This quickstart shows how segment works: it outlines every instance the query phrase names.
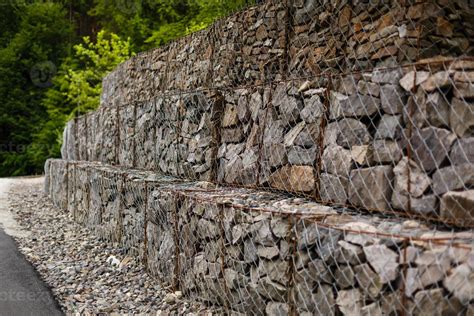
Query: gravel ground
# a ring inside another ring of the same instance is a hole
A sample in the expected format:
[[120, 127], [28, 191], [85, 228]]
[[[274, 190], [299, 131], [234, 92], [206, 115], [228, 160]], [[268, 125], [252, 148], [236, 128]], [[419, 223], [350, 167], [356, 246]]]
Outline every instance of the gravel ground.
[[[185, 301], [180, 292], [170, 292], [169, 288], [163, 287], [145, 272], [144, 266], [131, 257], [125, 255], [121, 248], [101, 241], [88, 230], [73, 222], [66, 211], [59, 210], [52, 205], [48, 198], [44, 197], [41, 184], [24, 184], [12, 186], [9, 196], [11, 210], [22, 228], [32, 233], [28, 236], [16, 237], [20, 250], [35, 267], [46, 283], [51, 287], [52, 291], [65, 313], [146, 313], [160, 315], [194, 314], [205, 315], [213, 315], [212, 311], [208, 310], [202, 303]], [[114, 266], [110, 264], [111, 258], [116, 258], [120, 264]]]

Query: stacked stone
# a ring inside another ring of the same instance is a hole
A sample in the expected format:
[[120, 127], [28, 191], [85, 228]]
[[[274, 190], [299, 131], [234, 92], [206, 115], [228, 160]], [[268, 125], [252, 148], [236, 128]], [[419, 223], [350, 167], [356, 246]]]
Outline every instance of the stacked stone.
[[[108, 230], [108, 239], [118, 241], [130, 254], [146, 261], [151, 273], [165, 282], [174, 284], [187, 295], [197, 297], [208, 303], [226, 307], [231, 313], [274, 314], [279, 313], [288, 314], [291, 309], [299, 314], [344, 315], [382, 315], [406, 313], [418, 315], [435, 310], [442, 314], [462, 315], [473, 311], [472, 276], [474, 272], [472, 262], [474, 254], [471, 245], [474, 231], [457, 232], [441, 231], [416, 221], [365, 216], [346, 209], [337, 209], [300, 198], [292, 198], [276, 193], [246, 189], [218, 188], [207, 182], [183, 182], [170, 177], [158, 177], [152, 172], [143, 172], [84, 162], [74, 162], [76, 172], [70, 172], [67, 178], [73, 178], [74, 191], [89, 201], [89, 212], [100, 212], [100, 225], [89, 220], [82, 223], [103, 232]], [[57, 170], [67, 170], [67, 161], [52, 160], [47, 163], [52, 171], [49, 178], [52, 197], [56, 205], [66, 205], [68, 194], [55, 194], [67, 181]], [[90, 218], [91, 214], [81, 215], [83, 204], [77, 199], [77, 219]], [[82, 180], [86, 174], [93, 180], [89, 187]]]
[[141, 102], [136, 104], [135, 138], [135, 143], [134, 147], [135, 153], [135, 166], [142, 169], [153, 170], [156, 168], [156, 133], [157, 127], [156, 123], [157, 102], [155, 98], [153, 100]]
[[127, 167], [132, 168], [135, 164], [135, 134], [136, 112], [135, 110], [136, 104], [121, 106], [117, 108], [118, 114], [118, 122], [117, 126], [119, 143], [118, 144], [118, 164]]
[[474, 14], [473, 8], [467, 0], [455, 1], [425, 0], [414, 3], [407, 1], [394, 3], [390, 7], [385, 1], [356, 1], [351, 4], [344, 1], [324, 1], [300, 0], [293, 2], [291, 19], [290, 64], [290, 73], [296, 77], [318, 74], [326, 71], [341, 72], [352, 70], [365, 70], [377, 67], [392, 66], [415, 62], [419, 59], [440, 55], [447, 56], [458, 56], [466, 53], [472, 55], [474, 25], [472, 21]]
[[315, 188], [314, 168], [320, 148], [320, 135], [325, 114], [324, 97], [326, 89], [320, 86], [318, 82], [307, 82], [301, 83], [295, 82], [285, 83], [277, 84], [272, 92], [271, 101], [268, 112], [262, 146], [263, 150], [263, 156], [261, 163], [260, 185], [266, 185], [279, 190], [291, 192], [300, 192], [308, 194], [312, 194]]
[[156, 155], [157, 170], [164, 174], [175, 175], [177, 174], [178, 166], [178, 139], [177, 130], [179, 115], [179, 110], [182, 106], [182, 100], [180, 95], [170, 95], [163, 98], [157, 98], [157, 110], [155, 122], [156, 130]]
[[218, 127], [222, 113], [222, 96], [212, 91], [182, 94], [179, 111], [179, 117], [177, 125], [178, 142], [177, 173], [173, 175], [186, 179], [209, 181], [215, 181], [216, 177], [216, 158], [218, 147]]
[[[100, 157], [99, 161], [108, 164], [114, 164], [118, 163], [117, 155], [118, 153], [118, 143], [119, 137], [118, 122], [118, 109], [113, 107], [102, 107], [99, 111], [101, 112], [99, 120], [99, 132], [102, 137], [101, 142], [101, 152], [99, 156]], [[78, 137], [82, 137], [79, 134]]]
[[87, 136], [88, 132], [87, 115], [83, 115], [76, 118], [76, 132], [78, 136], [79, 137], [75, 137], [76, 142], [77, 142], [76, 146], [77, 150], [77, 160], [89, 161], [88, 160], [88, 150], [89, 144]]
[[163, 91], [166, 84], [166, 76], [168, 68], [168, 47], [166, 46], [141, 53], [136, 56], [134, 66], [135, 67], [134, 72], [135, 76], [133, 82], [134, 83], [133, 88], [129, 89], [128, 93], [132, 96], [129, 100], [129, 102], [133, 102], [137, 101], [142, 102], [146, 102], [154, 99], [160, 96]]
[[286, 62], [285, 55], [286, 39], [287, 35], [286, 28], [287, 17], [285, 3], [281, 1], [268, 0], [256, 7], [252, 7], [244, 11], [240, 11], [229, 17], [214, 24], [212, 30], [214, 51], [213, 56], [213, 79], [212, 86], [223, 87], [233, 87], [241, 85], [256, 84], [281, 79], [284, 72]]
[[217, 181], [226, 184], [256, 185], [259, 165], [259, 149], [265, 124], [268, 102], [269, 104], [270, 89], [266, 88], [254, 88], [252, 89], [246, 89], [228, 90], [224, 91], [224, 106], [222, 118], [220, 124], [220, 146], [217, 154], [218, 164], [218, 170]]
[[208, 43], [210, 35], [212, 29], [206, 29], [173, 42], [167, 47], [167, 63], [166, 90], [173, 91], [185, 91], [194, 90], [212, 85], [212, 75], [211, 58], [213, 54], [213, 46]]
[[87, 156], [89, 161], [100, 161], [101, 148], [102, 144], [102, 130], [100, 126], [101, 117], [100, 119], [101, 111], [95, 111], [87, 114]]
[[70, 160], [77, 160], [76, 153], [76, 143], [75, 120], [71, 120], [67, 122], [63, 132], [63, 140], [61, 148], [61, 156], [63, 159]]

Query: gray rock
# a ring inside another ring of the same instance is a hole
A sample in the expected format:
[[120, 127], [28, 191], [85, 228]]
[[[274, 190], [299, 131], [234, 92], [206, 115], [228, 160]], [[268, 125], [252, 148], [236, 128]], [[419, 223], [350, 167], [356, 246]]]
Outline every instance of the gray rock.
[[296, 122], [300, 119], [300, 113], [303, 107], [302, 103], [294, 97], [290, 96], [286, 93], [286, 83], [282, 83], [275, 89], [275, 93], [272, 99], [272, 103], [274, 107], [279, 109], [280, 114], [280, 118], [286, 126], [287, 125]]
[[454, 296], [456, 298], [464, 304], [466, 304], [474, 299], [474, 272], [472, 267], [467, 264], [462, 264], [453, 269], [450, 274], [443, 282], [444, 285]]
[[413, 308], [411, 312], [415, 315], [425, 316], [438, 315], [458, 315], [462, 310], [462, 306], [457, 299], [453, 298], [448, 298], [444, 293], [442, 289], [433, 289], [429, 290], [425, 290], [417, 292], [414, 299], [414, 303]]
[[267, 315], [284, 316], [290, 315], [289, 314], [289, 308], [288, 304], [284, 303], [274, 302], [269, 302], [266, 306], [265, 311]]
[[283, 122], [281, 120], [278, 120], [274, 121], [270, 121], [265, 127], [264, 138], [263, 142], [265, 145], [268, 144], [278, 144], [283, 142], [284, 128]]
[[352, 205], [361, 206], [368, 209], [377, 210], [389, 210], [390, 208], [389, 203], [392, 192], [393, 171], [391, 166], [377, 166], [374, 167], [352, 170], [350, 175], [349, 186], [349, 201]]
[[287, 146], [293, 146], [295, 143], [295, 141], [300, 133], [305, 129], [306, 125], [306, 123], [304, 122], [300, 122], [291, 129], [290, 130], [285, 136], [284, 139], [284, 145]]
[[361, 145], [368, 144], [371, 139], [370, 135], [365, 125], [359, 121], [351, 118], [347, 118], [339, 121], [328, 124], [325, 135], [325, 145], [333, 144], [337, 144], [346, 148], [349, 148], [355, 145]]
[[298, 146], [294, 146], [289, 149], [288, 156], [288, 163], [292, 165], [311, 165], [315, 162], [316, 154], [316, 147], [312, 147], [308, 149], [303, 148]]
[[414, 87], [422, 83], [427, 80], [430, 74], [429, 72], [425, 71], [410, 71], [402, 77], [399, 81], [399, 83], [406, 91], [411, 92]]
[[263, 100], [261, 94], [258, 92], [254, 92], [250, 97], [249, 106], [251, 113], [251, 117], [254, 122], [257, 121], [260, 109], [264, 108], [263, 107]]
[[341, 204], [345, 204], [347, 202], [348, 178], [341, 177], [326, 173], [322, 173], [320, 176], [320, 197], [323, 202], [332, 202]]
[[442, 168], [437, 170], [433, 175], [433, 192], [438, 195], [440, 195], [446, 192], [461, 189], [465, 189], [474, 185], [474, 164], [469, 163], [465, 163], [459, 165]]
[[441, 71], [435, 73], [431, 75], [422, 83], [421, 82], [421, 87], [424, 91], [431, 92], [435, 91], [436, 90], [440, 90], [448, 87], [452, 84], [452, 80], [448, 71]]
[[457, 98], [453, 98], [451, 106], [450, 121], [450, 126], [455, 133], [460, 137], [469, 136], [474, 136], [474, 104], [468, 102]]
[[401, 114], [402, 110], [405, 105], [405, 94], [403, 90], [399, 86], [393, 85], [385, 85], [380, 88], [380, 96], [381, 106], [383, 111], [388, 114]]
[[322, 156], [322, 170], [332, 174], [344, 177], [349, 177], [350, 172], [352, 164], [352, 157], [350, 151], [340, 146], [334, 145], [326, 148]]
[[[395, 175], [394, 190], [394, 195], [402, 195], [416, 197], [420, 197], [431, 185], [431, 178], [427, 174], [422, 171], [414, 161], [410, 160], [405, 156], [395, 167], [393, 170]], [[410, 188], [408, 187], [410, 181]]]
[[451, 152], [449, 157], [452, 164], [457, 165], [465, 163], [474, 163], [474, 137], [470, 137], [468, 138], [463, 138], [456, 141], [452, 147]]
[[438, 127], [448, 127], [449, 125], [450, 110], [450, 106], [445, 95], [439, 92], [435, 92], [427, 95], [426, 100], [426, 105], [425, 105], [427, 116], [428, 122], [432, 125]]
[[272, 259], [278, 256], [279, 256], [279, 250], [277, 246], [268, 247], [262, 246], [259, 245], [257, 249], [258, 256], [264, 258], [268, 259]]
[[415, 131], [411, 139], [411, 145], [413, 149], [413, 159], [426, 171], [431, 171], [440, 167], [442, 163], [446, 158], [450, 150], [452, 144], [456, 138], [456, 136], [448, 131], [447, 130], [434, 127], [428, 127]]
[[384, 245], [371, 245], [363, 248], [368, 263], [372, 266], [379, 276], [382, 283], [387, 283], [393, 281], [398, 275], [398, 254], [388, 248]]
[[[357, 91], [362, 94], [373, 95], [371, 96], [379, 97], [380, 95], [380, 85], [367, 81], [361, 80], [357, 82]], [[348, 93], [346, 94], [350, 94], [352, 93]], [[355, 92], [356, 91], [352, 92], [355, 93]]]
[[340, 312], [344, 315], [359, 315], [360, 313], [362, 301], [362, 296], [359, 289], [353, 289], [349, 290], [342, 290], [338, 292], [336, 302], [339, 308]]
[[317, 95], [313, 95], [309, 100], [305, 101], [305, 106], [302, 110], [300, 114], [302, 119], [307, 123], [315, 123], [319, 120], [318, 119], [322, 117], [324, 113], [324, 106], [320, 100], [320, 97]]
[[353, 287], [355, 283], [355, 275], [353, 270], [351, 266], [347, 266], [341, 265], [337, 268], [335, 275], [335, 279], [336, 283], [340, 289], [345, 289], [351, 287]]
[[455, 222], [459, 225], [472, 225], [474, 222], [474, 190], [468, 190], [461, 192], [448, 192], [444, 194], [441, 200], [440, 210], [440, 214], [443, 219], [450, 220]]
[[416, 198], [401, 194], [398, 194], [394, 191], [391, 202], [394, 209], [409, 211], [408, 210], [422, 214], [426, 214], [427, 215], [432, 214], [436, 214], [438, 207], [438, 197], [432, 194], [428, 195], [424, 195], [418, 198]]
[[285, 301], [286, 293], [286, 287], [278, 283], [272, 281], [268, 278], [263, 278], [258, 281], [257, 286], [257, 292], [264, 297], [270, 300], [279, 301]]
[[372, 82], [377, 83], [384, 83], [397, 84], [401, 77], [402, 77], [402, 73], [401, 69], [389, 70], [382, 70], [384, 69], [379, 70], [375, 69], [372, 75]]
[[371, 298], [374, 299], [378, 297], [381, 292], [384, 285], [379, 275], [375, 273], [372, 269], [367, 263], [363, 263], [354, 267], [355, 274], [355, 278], [362, 291]]
[[357, 117], [370, 116], [378, 112], [380, 107], [380, 99], [369, 95], [353, 94], [355, 95], [346, 96], [336, 92], [332, 92], [330, 104], [330, 119], [335, 119], [349, 117]]
[[345, 241], [341, 239], [338, 243], [338, 247], [335, 254], [336, 260], [337, 262], [342, 263], [354, 265], [354, 266], [359, 264], [365, 259], [362, 247], [353, 244]]
[[388, 140], [375, 140], [372, 144], [370, 151], [371, 156], [369, 159], [370, 162], [378, 164], [384, 164], [389, 163], [394, 164], [399, 162], [402, 156], [402, 150], [397, 142]]
[[307, 148], [317, 145], [319, 142], [320, 128], [321, 124], [319, 122], [317, 123], [306, 124], [306, 125], [303, 129], [297, 136], [295, 139], [294, 144], [298, 146], [301, 146]]
[[243, 141], [244, 137], [244, 133], [242, 127], [237, 127], [235, 128], [226, 128], [222, 130], [221, 139], [222, 142], [227, 143], [238, 143]]
[[270, 167], [279, 167], [287, 163], [288, 161], [287, 154], [287, 150], [283, 144], [270, 144], [272, 145], [268, 145], [264, 146], [263, 153], [263, 161], [262, 163], [269, 166]]
[[392, 140], [400, 138], [402, 130], [403, 125], [402, 124], [402, 120], [401, 115], [383, 115], [380, 121], [377, 126], [377, 130], [375, 134], [375, 139], [392, 139]]

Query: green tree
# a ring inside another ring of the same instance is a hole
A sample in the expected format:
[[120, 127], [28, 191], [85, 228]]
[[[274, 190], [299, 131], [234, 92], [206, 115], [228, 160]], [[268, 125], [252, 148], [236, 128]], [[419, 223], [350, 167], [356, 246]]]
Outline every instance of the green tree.
[[8, 12], [16, 16], [8, 18], [18, 23], [16, 27], [10, 28], [8, 32], [2, 32], [1, 37], [7, 41], [0, 48], [0, 99], [2, 100], [0, 108], [0, 176], [35, 173], [38, 169], [29, 161], [26, 149], [31, 141], [31, 136], [37, 129], [46, 116], [45, 108], [41, 106], [41, 101], [56, 67], [67, 54], [68, 50], [67, 43], [73, 31], [67, 17], [66, 12], [60, 4], [45, 2], [41, 2], [28, 5], [15, 7], [6, 5]]
[[[53, 81], [54, 85], [47, 93], [41, 104], [47, 109], [48, 119], [44, 121], [39, 132], [34, 134], [32, 146], [29, 147], [30, 160], [40, 165], [49, 157], [58, 157], [62, 140], [62, 133], [65, 123], [76, 115], [95, 110], [99, 105], [103, 78], [120, 63], [128, 59], [133, 55], [130, 45], [130, 40], [122, 40], [118, 35], [100, 31], [97, 35], [97, 39], [94, 43], [89, 37], [84, 37], [83, 43], [73, 46], [74, 54], [62, 64], [58, 74]], [[45, 146], [41, 144], [51, 144], [51, 146]]]

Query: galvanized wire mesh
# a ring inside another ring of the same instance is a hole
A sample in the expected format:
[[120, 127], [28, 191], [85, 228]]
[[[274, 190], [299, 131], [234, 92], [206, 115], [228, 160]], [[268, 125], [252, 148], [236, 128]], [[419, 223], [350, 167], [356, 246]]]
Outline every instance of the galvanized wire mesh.
[[69, 121], [64, 134], [63, 160], [48, 161], [46, 187], [57, 207], [68, 208], [76, 220], [87, 225], [105, 240], [122, 243], [125, 250], [145, 261], [151, 275], [197, 299], [222, 307], [222, 311], [232, 314], [403, 315], [469, 315], [473, 312], [474, 138], [474, 108], [473, 9], [467, 1], [306, 1], [266, 1], [218, 21], [211, 28], [128, 60], [105, 79], [100, 110]]

